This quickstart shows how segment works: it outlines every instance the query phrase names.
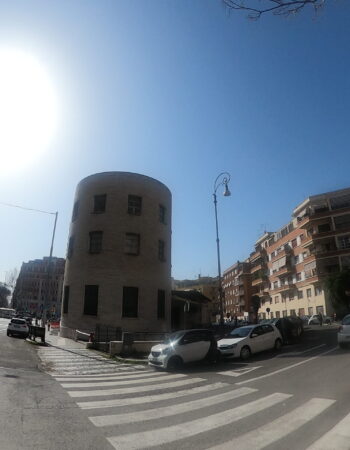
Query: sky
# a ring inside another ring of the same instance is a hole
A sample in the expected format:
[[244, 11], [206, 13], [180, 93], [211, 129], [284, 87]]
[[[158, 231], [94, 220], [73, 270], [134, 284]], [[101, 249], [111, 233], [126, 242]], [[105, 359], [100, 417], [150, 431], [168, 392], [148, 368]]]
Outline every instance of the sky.
[[[248, 20], [243, 12], [228, 12], [219, 0], [12, 0], [0, 0], [0, 46], [29, 54], [45, 71], [55, 93], [57, 113], [56, 126], [42, 153], [37, 156], [30, 146], [14, 166], [5, 164], [10, 151], [7, 145], [1, 146], [0, 202], [52, 212], [59, 211], [54, 247], [54, 256], [65, 257], [75, 189], [79, 181], [90, 174], [106, 171], [126, 171], [140, 173], [160, 180], [171, 190], [173, 201], [172, 232], [172, 276], [177, 279], [217, 276], [215, 221], [213, 200], [214, 180], [223, 171], [229, 172], [231, 197], [223, 197], [218, 189], [218, 207], [222, 270], [247, 257], [254, 249], [254, 243], [263, 232], [277, 230], [290, 220], [293, 208], [308, 196], [350, 186], [349, 116], [350, 106], [350, 2], [329, 0], [317, 18], [310, 8], [290, 19], [265, 15], [258, 21]], [[7, 273], [27, 261], [49, 255], [54, 216], [7, 206], [0, 203], [0, 281], [5, 280]], [[45, 133], [46, 123], [43, 119], [39, 128]]]

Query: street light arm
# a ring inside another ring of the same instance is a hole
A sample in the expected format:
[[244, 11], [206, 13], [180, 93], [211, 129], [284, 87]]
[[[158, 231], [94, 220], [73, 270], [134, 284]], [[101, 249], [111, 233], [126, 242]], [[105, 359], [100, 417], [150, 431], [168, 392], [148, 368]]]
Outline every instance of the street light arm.
[[[227, 186], [231, 178], [229, 173], [227, 172], [223, 172], [219, 174], [215, 180], [214, 185], [214, 195], [216, 194], [217, 190], [220, 186]], [[220, 179], [221, 177], [221, 181]]]

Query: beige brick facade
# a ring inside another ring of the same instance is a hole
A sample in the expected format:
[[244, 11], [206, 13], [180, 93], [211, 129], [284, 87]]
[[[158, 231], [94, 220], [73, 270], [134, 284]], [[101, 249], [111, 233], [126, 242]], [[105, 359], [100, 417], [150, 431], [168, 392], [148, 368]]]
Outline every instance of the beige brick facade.
[[[168, 188], [157, 180], [142, 175], [125, 172], [107, 172], [89, 176], [81, 181], [78, 185], [75, 196], [72, 221], [70, 229], [64, 284], [64, 300], [62, 304], [61, 336], [72, 336], [75, 329], [92, 332], [97, 324], [121, 327], [123, 331], [168, 331], [170, 327], [171, 263], [171, 194]], [[125, 293], [131, 289], [133, 293], [132, 304]], [[92, 289], [88, 286], [99, 286]]]

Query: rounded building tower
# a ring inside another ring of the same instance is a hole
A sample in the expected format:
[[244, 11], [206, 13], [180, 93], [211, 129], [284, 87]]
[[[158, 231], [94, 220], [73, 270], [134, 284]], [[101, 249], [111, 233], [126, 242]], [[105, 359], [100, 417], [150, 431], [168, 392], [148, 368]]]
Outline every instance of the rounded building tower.
[[64, 280], [64, 287], [61, 320], [61, 337], [74, 337], [76, 329], [88, 332], [94, 331], [96, 324], [121, 327], [122, 331], [170, 331], [171, 281], [171, 193], [165, 185], [155, 179], [139, 174], [124, 172], [104, 172], [85, 177], [77, 186], [70, 229]]

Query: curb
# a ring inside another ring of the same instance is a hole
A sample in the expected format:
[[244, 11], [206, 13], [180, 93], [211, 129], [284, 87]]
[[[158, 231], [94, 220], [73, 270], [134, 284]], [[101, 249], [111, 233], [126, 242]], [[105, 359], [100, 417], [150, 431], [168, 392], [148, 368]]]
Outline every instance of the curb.
[[118, 356], [114, 356], [110, 358], [113, 359], [114, 359], [120, 362], [127, 363], [143, 365], [148, 365], [148, 360], [146, 359], [141, 359], [123, 358]]

